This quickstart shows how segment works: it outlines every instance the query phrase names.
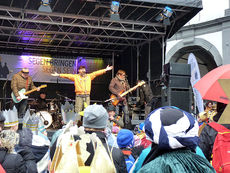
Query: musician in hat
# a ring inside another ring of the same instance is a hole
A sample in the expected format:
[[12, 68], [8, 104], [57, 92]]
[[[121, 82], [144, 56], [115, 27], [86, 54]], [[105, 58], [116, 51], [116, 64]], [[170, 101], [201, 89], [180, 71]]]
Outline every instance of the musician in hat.
[[[36, 89], [36, 87], [33, 82], [31, 76], [29, 76], [29, 69], [25, 67], [21, 69], [21, 71], [13, 75], [11, 83], [11, 88], [13, 92], [13, 98], [17, 99], [16, 100], [15, 105], [18, 111], [18, 115], [20, 119], [21, 118], [25, 115], [27, 104], [27, 99], [23, 98], [23, 93], [21, 96], [20, 94], [22, 93], [22, 89], [25, 89], [25, 91], [28, 91], [32, 89]], [[41, 90], [39, 89], [41, 88], [37, 88], [37, 91]], [[17, 102], [19, 103], [16, 103]]]

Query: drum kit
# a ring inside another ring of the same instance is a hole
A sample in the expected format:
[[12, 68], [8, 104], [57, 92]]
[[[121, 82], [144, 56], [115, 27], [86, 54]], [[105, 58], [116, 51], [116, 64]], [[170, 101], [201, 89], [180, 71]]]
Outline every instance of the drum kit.
[[38, 104], [39, 103], [35, 100], [31, 102], [28, 103], [30, 107], [31, 113], [36, 113], [37, 116], [40, 116], [46, 129], [49, 128], [58, 129], [62, 128], [63, 124], [62, 117], [60, 109], [60, 106], [57, 105], [60, 105], [60, 99], [55, 99], [57, 98], [53, 99], [49, 102], [47, 104], [47, 108], [43, 110], [36, 110], [36, 107]]

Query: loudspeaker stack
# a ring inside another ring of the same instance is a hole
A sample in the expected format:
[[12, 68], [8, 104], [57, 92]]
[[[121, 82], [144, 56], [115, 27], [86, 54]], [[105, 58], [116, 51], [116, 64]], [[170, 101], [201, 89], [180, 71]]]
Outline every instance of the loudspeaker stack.
[[169, 63], [165, 65], [164, 66], [165, 82], [165, 86], [162, 87], [162, 96], [161, 100], [162, 102], [162, 106], [175, 106], [184, 110], [190, 112], [192, 101], [192, 96], [190, 80], [191, 74], [191, 68], [189, 64], [175, 63]]

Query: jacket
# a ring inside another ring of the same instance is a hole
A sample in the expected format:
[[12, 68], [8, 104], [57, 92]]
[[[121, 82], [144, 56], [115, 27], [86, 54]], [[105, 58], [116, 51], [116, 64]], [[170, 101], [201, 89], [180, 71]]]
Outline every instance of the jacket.
[[187, 173], [191, 172], [196, 173], [215, 173], [214, 169], [206, 159], [194, 153], [189, 150], [173, 150], [175, 151], [167, 152], [157, 157], [153, 160], [146, 164], [140, 169], [138, 173]]
[[140, 89], [140, 104], [143, 105], [144, 105], [144, 102], [149, 103], [150, 103], [153, 97], [153, 94], [151, 89], [149, 85], [147, 84], [145, 84], [141, 86]]
[[77, 95], [90, 95], [91, 87], [91, 81], [96, 77], [105, 73], [106, 71], [106, 69], [101, 69], [103, 70], [99, 70], [92, 73], [87, 74], [83, 77], [82, 77], [78, 74], [60, 74], [60, 77], [63, 78], [64, 78], [74, 81], [75, 89], [76, 96]]
[[[19, 95], [18, 93], [21, 89], [26, 88], [26, 92], [27, 91], [31, 89], [35, 89], [36, 88], [33, 82], [31, 77], [29, 75], [28, 78], [28, 82], [27, 84], [27, 79], [22, 76], [22, 72], [21, 71], [13, 75], [11, 82], [11, 88], [15, 96], [18, 97]], [[27, 85], [27, 89], [26, 87]]]
[[[127, 173], [125, 160], [123, 154], [120, 149], [114, 147], [112, 151], [112, 155], [114, 163], [117, 173]], [[94, 149], [92, 143], [88, 143], [90, 144], [87, 144], [87, 148], [86, 150], [90, 153], [91, 153], [87, 160], [85, 161], [85, 165], [89, 167], [93, 159], [94, 153]], [[102, 143], [107, 150], [108, 151], [107, 145], [106, 142], [106, 137], [104, 133], [96, 131], [97, 132], [86, 131], [86, 133], [95, 133], [102, 142]], [[52, 146], [50, 150], [50, 155], [52, 161], [55, 152], [57, 140], [56, 140], [54, 144]], [[80, 137], [75, 135], [74, 138], [75, 140], [79, 140], [80, 138]], [[111, 148], [110, 149], [111, 151]]]
[[[212, 128], [212, 127], [207, 124], [203, 129], [199, 137], [200, 139], [199, 147], [200, 147], [204, 154], [207, 159], [207, 160], [211, 161], [212, 160], [211, 155], [212, 155], [213, 145], [215, 141], [215, 139], [217, 135], [217, 131]], [[230, 129], [230, 124], [221, 124], [225, 127], [229, 129]]]
[[[123, 84], [122, 86], [120, 79], [119, 81], [118, 77], [116, 77], [112, 79], [109, 85], [109, 89], [111, 93], [117, 96], [122, 92], [127, 91], [130, 87], [127, 81], [124, 82], [126, 82], [126, 86], [125, 88]], [[123, 103], [125, 104], [127, 103], [126, 99], [124, 99]]]
[[28, 173], [26, 172], [33, 173], [37, 173], [37, 169], [36, 164], [34, 158], [32, 154], [26, 150], [21, 151], [20, 154], [17, 154], [7, 153], [7, 149], [1, 148], [0, 149], [0, 162], [7, 173]]

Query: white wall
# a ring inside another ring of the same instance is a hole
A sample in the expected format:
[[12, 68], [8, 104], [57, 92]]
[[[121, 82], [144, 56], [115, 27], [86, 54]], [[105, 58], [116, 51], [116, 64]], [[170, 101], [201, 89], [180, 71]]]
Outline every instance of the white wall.
[[189, 21], [186, 25], [196, 24], [199, 23], [204, 22], [215, 19], [222, 17], [224, 17], [225, 11], [225, 10], [229, 8], [229, 0], [202, 0], [203, 4], [203, 10], [200, 11], [193, 19]]

